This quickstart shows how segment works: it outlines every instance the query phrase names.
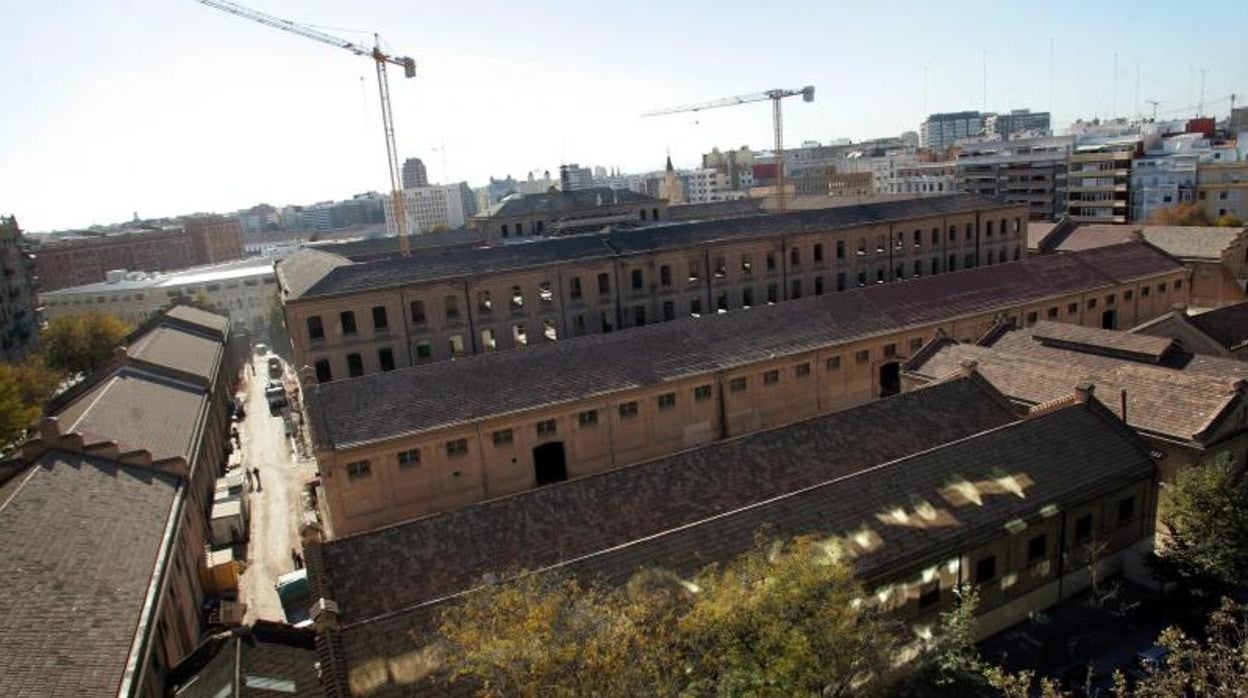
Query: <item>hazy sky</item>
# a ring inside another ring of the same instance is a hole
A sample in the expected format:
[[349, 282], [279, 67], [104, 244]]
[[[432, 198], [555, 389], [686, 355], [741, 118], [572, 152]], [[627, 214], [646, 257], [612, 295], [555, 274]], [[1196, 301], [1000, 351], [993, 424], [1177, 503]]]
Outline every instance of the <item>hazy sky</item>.
[[[1205, 69], [1206, 111], [1225, 116], [1231, 91], [1248, 104], [1248, 45], [1235, 35], [1248, 25], [1248, 2], [1238, 0], [1184, 6], [1169, 2], [887, 2], [586, 2], [371, 0], [247, 0], [252, 7], [351, 38], [368, 38], [337, 29], [379, 31], [390, 50], [417, 58], [420, 76], [410, 81], [391, 71], [400, 155], [424, 158], [432, 180], [484, 180], [574, 162], [640, 171], [659, 168], [668, 149], [678, 166], [692, 167], [711, 145], [771, 147], [769, 104], [642, 120], [641, 111], [780, 87], [817, 86], [816, 102], [786, 101], [786, 142], [881, 136], [916, 129], [926, 112], [966, 109], [1052, 108], [1056, 127], [1078, 118], [1151, 111], [1144, 99], [1161, 100], [1160, 114], [1192, 112], [1199, 97], [1200, 69]], [[372, 61], [185, 0], [0, 0], [0, 105], [0, 212], [16, 214], [25, 229], [35, 231], [197, 211], [230, 211], [257, 203], [306, 203], [388, 188]], [[987, 58], [987, 101], [983, 89], [983, 52]], [[1116, 91], [1112, 77], [1116, 51], [1119, 70]]]

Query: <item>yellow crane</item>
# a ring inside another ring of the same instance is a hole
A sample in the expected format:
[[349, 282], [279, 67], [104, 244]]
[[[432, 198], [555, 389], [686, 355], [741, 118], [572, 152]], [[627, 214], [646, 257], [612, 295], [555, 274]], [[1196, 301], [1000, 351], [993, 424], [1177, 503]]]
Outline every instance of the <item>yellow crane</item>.
[[195, 0], [201, 4], [278, 29], [350, 51], [358, 56], [366, 56], [374, 60], [376, 68], [391, 189], [392, 220], [399, 242], [401, 254], [407, 256], [410, 250], [401, 175], [395, 141], [395, 135], [386, 64], [402, 65], [406, 78], [413, 78], [416, 73], [415, 60], [409, 57], [397, 57], [381, 51], [379, 37], [374, 33], [374, 44], [371, 48], [327, 34], [316, 29], [260, 12], [226, 0]]
[[689, 112], [697, 112], [705, 110], [739, 105], [768, 100], [773, 102], [773, 120], [775, 143], [775, 156], [777, 171], [777, 210], [782, 211], [787, 210], [783, 150], [783, 126], [781, 100], [788, 97], [801, 96], [804, 102], [813, 102], [815, 89], [812, 85], [797, 89], [774, 89], [752, 94], [730, 97], [703, 103], [653, 111], [641, 115], [647, 117]]

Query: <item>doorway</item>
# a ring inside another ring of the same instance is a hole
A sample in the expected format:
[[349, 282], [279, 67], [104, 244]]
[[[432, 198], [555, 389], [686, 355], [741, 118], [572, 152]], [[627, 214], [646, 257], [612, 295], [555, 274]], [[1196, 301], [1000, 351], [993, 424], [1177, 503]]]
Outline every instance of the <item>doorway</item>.
[[881, 398], [888, 397], [897, 394], [901, 391], [900, 372], [900, 362], [892, 361], [881, 365], [879, 369], [879, 394]]
[[1101, 328], [1112, 330], [1116, 329], [1116, 310], [1111, 309], [1103, 312], [1101, 322]]
[[567, 479], [566, 460], [563, 441], [543, 444], [534, 448], [533, 453], [536, 485], [540, 487], [549, 484], [562, 481]]

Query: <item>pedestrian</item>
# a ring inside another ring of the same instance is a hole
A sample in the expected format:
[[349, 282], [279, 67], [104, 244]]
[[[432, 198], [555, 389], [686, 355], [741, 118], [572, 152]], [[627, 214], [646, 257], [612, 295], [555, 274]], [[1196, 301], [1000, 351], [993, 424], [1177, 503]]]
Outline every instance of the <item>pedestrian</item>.
[[305, 566], [304, 561], [302, 554], [297, 551], [294, 553], [296, 569], [301, 569]]
[[256, 485], [256, 491], [262, 491], [262, 485], [260, 473], [258, 466], [252, 470]]
[[254, 486], [250, 469], [244, 468], [243, 471], [244, 471], [246, 486], [249, 492], [254, 490]]

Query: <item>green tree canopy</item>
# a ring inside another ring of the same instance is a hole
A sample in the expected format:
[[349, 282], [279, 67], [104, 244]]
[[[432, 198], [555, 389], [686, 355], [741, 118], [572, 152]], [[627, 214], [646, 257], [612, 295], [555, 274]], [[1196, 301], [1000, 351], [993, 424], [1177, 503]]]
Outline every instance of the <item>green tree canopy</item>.
[[91, 311], [86, 313], [62, 316], [52, 319], [43, 330], [41, 339], [47, 364], [52, 368], [72, 375], [91, 371], [105, 363], [121, 343], [130, 329], [117, 315]]
[[1215, 226], [1224, 227], [1240, 227], [1244, 226], [1244, 222], [1239, 218], [1229, 213], [1228, 213], [1218, 217], [1214, 223]]
[[47, 401], [54, 394], [62, 379], [61, 375], [47, 367], [41, 356], [35, 355], [19, 363], [0, 363], [0, 452], [7, 451], [20, 440], [28, 427], [38, 420]]
[[1168, 578], [1177, 581], [1183, 590], [1199, 593], [1218, 594], [1234, 588], [1248, 578], [1248, 487], [1248, 482], [1226, 459], [1182, 470], [1162, 498], [1160, 518], [1165, 533], [1159, 537], [1158, 568]]
[[1150, 216], [1147, 222], [1151, 224], [1178, 226], [1208, 226], [1213, 223], [1203, 208], [1198, 203], [1182, 203], [1158, 209]]

